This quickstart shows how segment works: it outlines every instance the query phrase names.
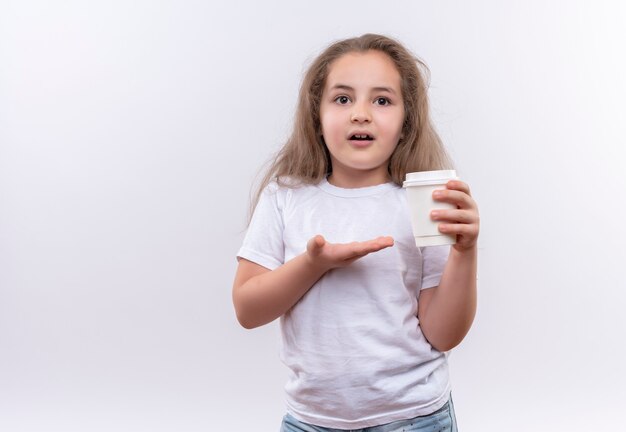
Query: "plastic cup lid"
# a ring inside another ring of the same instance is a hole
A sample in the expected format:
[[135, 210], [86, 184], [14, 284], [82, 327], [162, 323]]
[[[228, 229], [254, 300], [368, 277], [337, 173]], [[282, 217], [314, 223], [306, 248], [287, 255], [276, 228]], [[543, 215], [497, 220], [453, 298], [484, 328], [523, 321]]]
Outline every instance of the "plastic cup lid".
[[427, 171], [407, 173], [406, 175], [406, 179], [403, 184], [403, 187], [414, 185], [423, 185], [445, 183], [449, 180], [457, 178], [455, 170], [437, 170], [435, 171]]

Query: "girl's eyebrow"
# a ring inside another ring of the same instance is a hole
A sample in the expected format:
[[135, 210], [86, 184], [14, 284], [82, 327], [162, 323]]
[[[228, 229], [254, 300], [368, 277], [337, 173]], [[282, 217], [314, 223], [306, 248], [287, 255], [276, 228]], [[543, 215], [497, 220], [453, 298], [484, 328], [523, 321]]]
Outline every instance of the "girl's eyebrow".
[[[396, 94], [396, 93], [393, 88], [389, 87], [384, 87], [380, 86], [382, 87], [376, 87], [372, 88], [373, 91], [380, 92], [387, 92], [391, 94]], [[350, 91], [355, 91], [353, 90], [355, 89], [350, 86], [343, 84], [337, 84], [330, 88], [332, 90], [336, 89]]]

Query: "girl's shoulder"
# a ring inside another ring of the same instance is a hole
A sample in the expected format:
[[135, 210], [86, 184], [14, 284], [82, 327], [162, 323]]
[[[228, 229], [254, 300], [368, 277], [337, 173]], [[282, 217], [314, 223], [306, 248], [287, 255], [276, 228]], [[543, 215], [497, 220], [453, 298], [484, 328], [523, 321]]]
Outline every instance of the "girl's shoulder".
[[265, 191], [272, 193], [280, 193], [291, 194], [300, 191], [304, 191], [308, 189], [315, 188], [324, 181], [316, 182], [310, 182], [300, 179], [293, 177], [287, 176], [283, 176], [278, 178], [271, 180], [265, 188]]
[[290, 201], [295, 197], [300, 197], [309, 195], [317, 191], [319, 183], [309, 183], [300, 179], [284, 176], [282, 177], [273, 179], [265, 186], [261, 192], [261, 197], [275, 201], [280, 205]]

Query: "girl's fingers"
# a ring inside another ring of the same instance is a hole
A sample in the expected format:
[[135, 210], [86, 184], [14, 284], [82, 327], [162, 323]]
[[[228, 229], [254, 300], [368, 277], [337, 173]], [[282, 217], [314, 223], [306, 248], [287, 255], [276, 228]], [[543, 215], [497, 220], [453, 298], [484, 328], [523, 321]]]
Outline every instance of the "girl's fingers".
[[323, 236], [319, 235], [316, 235], [316, 236], [312, 238], [308, 241], [307, 248], [309, 252], [313, 255], [318, 255], [321, 251], [322, 247], [324, 246], [326, 242]]
[[323, 247], [326, 242], [325, 238], [321, 235], [316, 235], [313, 240], [316, 247], [320, 248]]
[[394, 244], [393, 238], [389, 237], [378, 237], [378, 238], [366, 241], [358, 242], [353, 242], [341, 245], [336, 245], [340, 250], [344, 250], [343, 260], [350, 261], [357, 259], [391, 246]]
[[433, 198], [435, 201], [444, 202], [450, 203], [456, 205], [461, 208], [466, 209], [471, 209], [476, 207], [474, 201], [468, 193], [462, 191], [446, 189], [447, 190], [437, 190], [433, 192]]
[[334, 244], [326, 241], [323, 236], [317, 235], [309, 240], [307, 247], [308, 253], [313, 257], [331, 263], [345, 265], [350, 263], [369, 254], [394, 245], [394, 239], [390, 237], [380, 237], [366, 241], [358, 241], [347, 243], [338, 243]]
[[478, 226], [473, 224], [454, 224], [444, 223], [439, 225], [439, 231], [446, 234], [458, 235], [469, 238], [474, 238], [478, 236]]
[[435, 210], [431, 212], [431, 219], [435, 221], [441, 221], [454, 222], [466, 224], [469, 224], [478, 222], [478, 217], [476, 213], [466, 210], [461, 209], [455, 210], [448, 210], [443, 209], [439, 210]]
[[470, 189], [469, 185], [459, 180], [451, 180], [446, 184], [446, 188], [452, 190], [457, 190], [466, 193], [466, 194], [471, 196]]
[[394, 239], [390, 236], [382, 236], [373, 240], [377, 246], [381, 249], [395, 245], [394, 244]]
[[441, 202], [446, 202], [455, 205], [458, 209], [437, 209], [431, 212], [431, 216], [432, 220], [443, 222], [438, 225], [439, 231], [445, 234], [457, 236], [457, 241], [455, 248], [467, 249], [475, 246], [479, 232], [479, 220], [478, 209], [476, 203], [471, 196], [470, 188], [466, 183], [456, 180], [451, 180], [446, 185], [446, 189], [433, 192], [433, 200]]
[[353, 243], [354, 247], [354, 252], [358, 255], [363, 256], [369, 253], [375, 252], [388, 247], [393, 246], [394, 242], [392, 237], [379, 237], [372, 240], [361, 242], [357, 242]]

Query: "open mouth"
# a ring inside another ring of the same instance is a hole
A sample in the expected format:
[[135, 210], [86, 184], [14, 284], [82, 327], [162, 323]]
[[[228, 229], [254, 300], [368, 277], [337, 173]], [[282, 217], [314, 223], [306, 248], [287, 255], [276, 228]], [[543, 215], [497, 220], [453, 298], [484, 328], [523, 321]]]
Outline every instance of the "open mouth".
[[373, 137], [367, 134], [355, 134], [350, 137], [350, 140], [357, 141], [370, 141], [374, 139]]

